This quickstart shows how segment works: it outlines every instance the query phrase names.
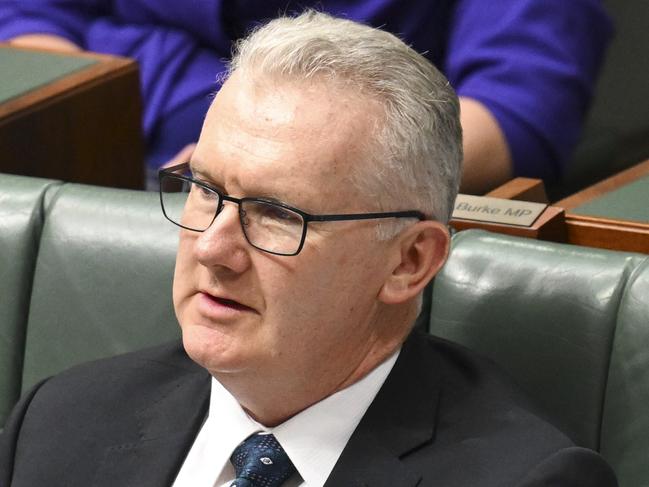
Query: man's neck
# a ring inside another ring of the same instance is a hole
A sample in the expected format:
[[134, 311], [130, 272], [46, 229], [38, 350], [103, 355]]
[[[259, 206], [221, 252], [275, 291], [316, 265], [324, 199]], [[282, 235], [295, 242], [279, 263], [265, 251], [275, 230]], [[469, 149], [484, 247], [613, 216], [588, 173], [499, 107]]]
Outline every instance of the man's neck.
[[[276, 426], [323, 399], [359, 381], [392, 355], [401, 346], [406, 335], [401, 338], [393, 339], [388, 342], [374, 344], [354, 367], [342, 374], [338, 371], [325, 369], [319, 380], [310, 378], [308, 373], [301, 374], [297, 371], [291, 377], [292, 381], [270, 377], [255, 372], [231, 374], [213, 374], [218, 381], [233, 395], [251, 418], [268, 428]], [[277, 376], [287, 377], [283, 374]]]
[[[289, 369], [279, 370], [275, 367], [277, 362], [270, 363], [265, 367], [223, 373], [211, 371], [213, 376], [234, 396], [247, 413], [256, 421], [267, 427], [274, 427], [323, 399], [359, 381], [399, 349], [411, 331], [417, 312], [417, 307], [412, 303], [405, 303], [401, 305], [384, 306], [376, 310], [369, 319], [371, 329], [374, 331], [371, 337], [363, 343], [350, 344], [351, 353], [343, 354], [348, 360], [344, 363], [335, 360], [336, 350], [325, 356], [315, 365], [318, 369], [305, 370], [298, 364], [288, 364]], [[354, 362], [349, 363], [349, 357], [353, 357]]]

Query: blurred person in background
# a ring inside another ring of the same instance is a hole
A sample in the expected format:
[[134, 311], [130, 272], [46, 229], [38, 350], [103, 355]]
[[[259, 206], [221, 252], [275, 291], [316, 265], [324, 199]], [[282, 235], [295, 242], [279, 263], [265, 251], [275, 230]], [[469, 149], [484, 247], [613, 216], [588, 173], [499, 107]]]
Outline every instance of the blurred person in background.
[[42, 47], [66, 51], [85, 50], [131, 57], [139, 61], [144, 108], [143, 126], [148, 148], [147, 164], [150, 184], [160, 166], [189, 159], [212, 95], [219, 87], [214, 74], [224, 72], [233, 44], [257, 24], [285, 12], [312, 6], [332, 14], [376, 26], [398, 35], [442, 70], [460, 97], [464, 135], [464, 171], [461, 191], [481, 194], [515, 176], [537, 177], [552, 182], [559, 177], [577, 142], [612, 26], [599, 0], [494, 0], [319, 0], [205, 0], [185, 3], [172, 0], [5, 0], [0, 3], [0, 38], [21, 46]]

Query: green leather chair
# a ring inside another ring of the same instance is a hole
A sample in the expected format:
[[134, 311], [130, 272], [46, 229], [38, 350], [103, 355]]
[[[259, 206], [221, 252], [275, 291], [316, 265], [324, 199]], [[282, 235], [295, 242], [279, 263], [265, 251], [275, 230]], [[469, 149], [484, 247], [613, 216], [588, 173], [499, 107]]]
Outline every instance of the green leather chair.
[[649, 256], [609, 251], [516, 238], [476, 231], [467, 231], [455, 235], [451, 257], [434, 282], [430, 306], [429, 332], [460, 343], [491, 358], [509, 372], [543, 410], [549, 419], [571, 436], [577, 444], [600, 451], [615, 469], [622, 487], [649, 486], [649, 319]]
[[179, 334], [172, 307], [171, 288], [178, 231], [162, 216], [157, 193], [112, 189], [66, 183], [52, 196], [47, 207], [47, 217], [43, 226], [38, 257], [33, 275], [33, 289], [27, 328], [22, 379], [23, 391], [41, 379], [77, 363], [146, 347], [176, 338]]
[[[515, 238], [478, 231], [465, 231], [454, 236], [450, 260], [426, 291], [423, 315], [418, 320], [433, 333], [461, 343], [494, 359], [519, 382], [549, 419], [565, 430], [579, 444], [599, 450], [617, 471], [622, 487], [649, 486], [649, 410], [649, 258], [643, 255], [607, 251]], [[4, 422], [7, 408], [17, 399], [19, 381], [23, 391], [40, 379], [80, 362], [132, 350], [169, 340], [179, 335], [171, 304], [171, 285], [177, 236], [176, 228], [161, 217], [157, 194], [59, 183], [0, 175], [0, 227], [11, 231], [0, 233], [0, 291], [1, 374], [0, 379], [0, 426]]]
[[46, 189], [57, 189], [60, 183], [42, 179], [33, 179], [16, 176], [2, 175], [0, 179], [0, 428], [20, 393], [26, 323], [28, 314], [33, 272], [37, 255], [40, 232], [43, 219], [43, 200]]

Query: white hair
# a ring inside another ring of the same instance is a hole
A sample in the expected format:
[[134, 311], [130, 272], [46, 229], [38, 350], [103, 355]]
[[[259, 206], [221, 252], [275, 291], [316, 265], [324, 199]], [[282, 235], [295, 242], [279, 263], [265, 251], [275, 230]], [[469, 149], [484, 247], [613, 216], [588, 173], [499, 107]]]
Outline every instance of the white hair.
[[312, 10], [308, 10], [296, 17], [280, 17], [258, 28], [236, 44], [227, 76], [235, 71], [246, 73], [256, 79], [271, 77], [290, 80], [324, 80], [355, 88], [362, 94], [376, 100], [383, 109], [383, 117], [376, 125], [372, 140], [368, 141], [369, 157], [374, 164], [360, 164], [351, 176], [359, 189], [376, 200], [376, 207], [386, 210], [415, 209], [446, 224], [452, 211], [461, 175], [462, 143], [458, 98], [446, 79], [428, 60], [390, 33]]

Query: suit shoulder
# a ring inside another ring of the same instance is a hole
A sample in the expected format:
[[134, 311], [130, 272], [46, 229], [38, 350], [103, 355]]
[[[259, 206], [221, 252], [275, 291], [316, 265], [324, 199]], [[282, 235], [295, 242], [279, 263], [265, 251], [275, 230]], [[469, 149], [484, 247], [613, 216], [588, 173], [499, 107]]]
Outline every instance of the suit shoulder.
[[531, 487], [541, 485], [553, 485], [591, 487], [618, 487], [618, 482], [614, 472], [598, 453], [584, 448], [576, 447], [570, 447], [557, 451], [544, 459], [532, 469], [525, 476], [517, 485], [517, 487]]
[[[119, 448], [148, 443], [158, 438], [192, 438], [206, 413], [209, 400], [210, 376], [204, 369], [195, 364], [187, 357], [179, 342], [75, 366], [41, 383], [24, 396], [14, 410], [7, 424], [7, 432], [0, 455], [0, 469], [3, 461], [23, 480], [15, 485], [44, 485], [51, 477], [58, 481], [57, 485], [89, 485], [96, 466], [110, 448]], [[35, 458], [39, 469], [33, 469]]]
[[[513, 380], [492, 361], [458, 344], [427, 335], [420, 342], [422, 352], [432, 357], [430, 365], [437, 368], [439, 380], [438, 420], [434, 440], [429, 449], [425, 448], [420, 452], [422, 461], [427, 455], [433, 454], [435, 468], [448, 474], [449, 485], [476, 485], [495, 486], [514, 485], [530, 471], [547, 459], [562, 451], [571, 452], [575, 444], [548, 419], [544, 413], [527, 397]], [[464, 459], [462, 472], [457, 472], [456, 466], [459, 459]], [[457, 484], [450, 481], [451, 477], [457, 480]], [[569, 455], [561, 458], [575, 458]]]
[[72, 367], [46, 380], [39, 388], [33, 399], [32, 407], [43, 401], [51, 407], [58, 405], [72, 406], [78, 402], [88, 405], [95, 402], [97, 407], [107, 403], [106, 398], [119, 397], [133, 393], [130, 397], [144, 396], [149, 389], [158, 389], [165, 384], [193, 374], [205, 374], [207, 373], [187, 356], [180, 341], [175, 341], [166, 344], [80, 364]]
[[179, 339], [164, 344], [86, 362], [73, 366], [53, 377], [65, 380], [82, 376], [105, 372], [126, 370], [136, 367], [157, 364], [161, 366], [192, 372], [200, 368], [186, 354]]
[[502, 424], [514, 427], [521, 426], [521, 432], [538, 429], [537, 433], [543, 432], [541, 437], [559, 447], [573, 446], [572, 441], [556, 427], [541, 409], [503, 369], [490, 359], [470, 350], [462, 345], [436, 337], [431, 336], [426, 338], [427, 346], [431, 348], [437, 357], [441, 372], [441, 385], [442, 389], [441, 408], [448, 408], [448, 413], [455, 417], [465, 416], [471, 418], [476, 426], [483, 421], [509, 419]]

